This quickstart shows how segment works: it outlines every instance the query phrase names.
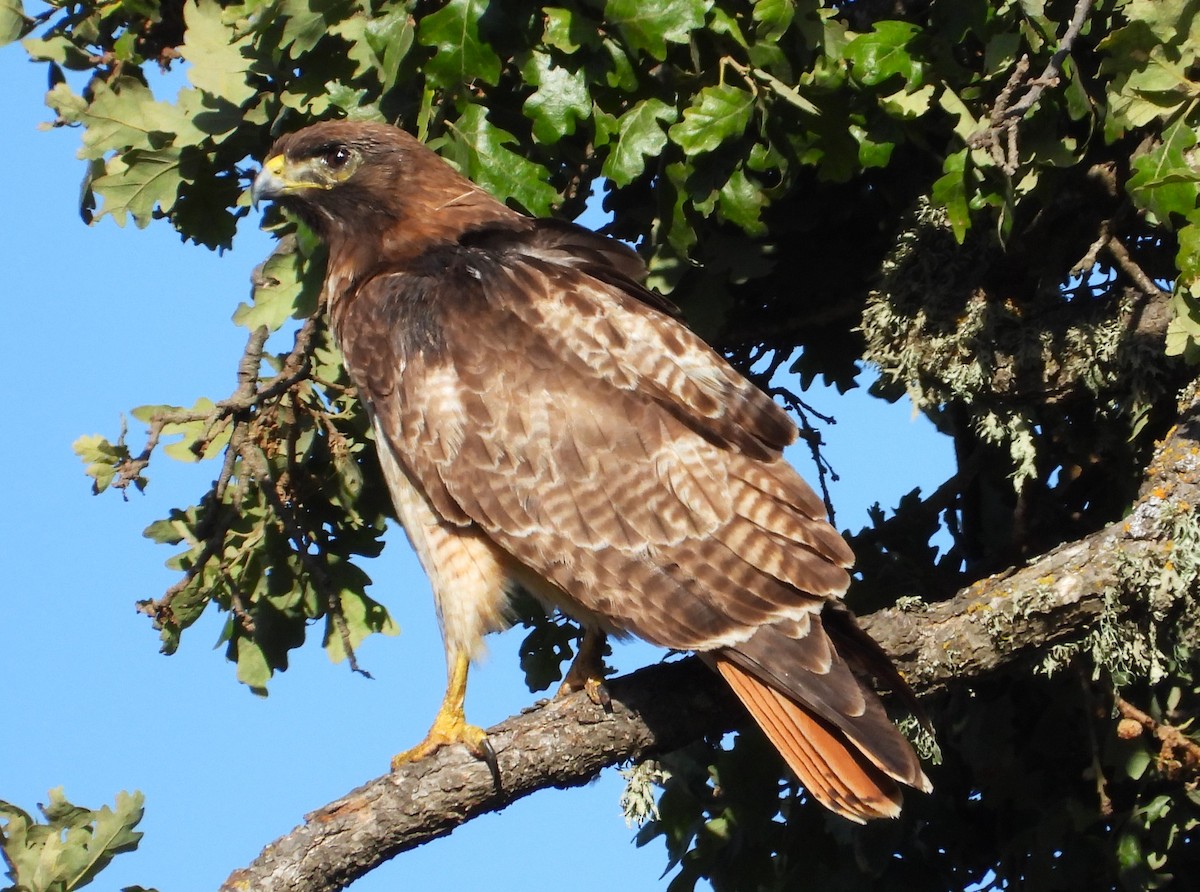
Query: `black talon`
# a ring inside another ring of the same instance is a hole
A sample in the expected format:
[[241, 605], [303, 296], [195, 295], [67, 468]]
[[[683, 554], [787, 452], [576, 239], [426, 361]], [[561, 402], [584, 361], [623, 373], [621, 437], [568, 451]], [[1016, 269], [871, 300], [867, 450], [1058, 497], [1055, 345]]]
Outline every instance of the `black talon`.
[[485, 737], [479, 744], [480, 753], [478, 755], [487, 765], [492, 777], [496, 794], [500, 793], [502, 789], [500, 770], [496, 753], [489, 739]]
[[596, 685], [596, 696], [599, 705], [603, 708], [606, 713], [611, 713], [613, 708], [611, 695], [606, 685], [602, 681]]

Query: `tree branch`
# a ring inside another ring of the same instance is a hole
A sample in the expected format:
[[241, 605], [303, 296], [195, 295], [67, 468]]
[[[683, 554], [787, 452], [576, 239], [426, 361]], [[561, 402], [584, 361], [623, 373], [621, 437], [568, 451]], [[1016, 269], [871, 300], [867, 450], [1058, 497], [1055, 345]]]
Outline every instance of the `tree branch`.
[[[998, 96], [990, 117], [991, 126], [970, 136], [967, 141], [971, 147], [989, 149], [998, 166], [1011, 176], [1015, 173], [1019, 166], [1018, 122], [1037, 102], [1046, 88], [1058, 84], [1062, 71], [1062, 67], [1087, 19], [1093, 0], [1077, 0], [1071, 20], [1059, 43], [1059, 47], [1051, 57], [1041, 75], [1031, 80], [1028, 76], [1030, 65], [1029, 55], [1023, 55], [1018, 61], [1007, 83]], [[1022, 88], [1027, 91], [1014, 102], [1014, 98]]]
[[[739, 708], [716, 676], [694, 658], [653, 666], [608, 682], [613, 707], [609, 714], [581, 694], [550, 701], [497, 725], [488, 732], [498, 757], [503, 788], [496, 791], [488, 767], [458, 747], [448, 748], [397, 773], [380, 777], [306, 816], [304, 824], [268, 846], [252, 864], [231, 874], [221, 892], [322, 892], [339, 889], [393, 856], [448, 833], [477, 815], [498, 810], [540, 788], [583, 785], [604, 767], [676, 749], [695, 739], [735, 727], [743, 718]], [[1193, 387], [1178, 423], [1156, 451], [1137, 503], [1128, 517], [1078, 541], [1062, 545], [1028, 565], [979, 581], [943, 603], [886, 609], [864, 618], [861, 623], [877, 639], [919, 694], [958, 685], [1042, 654], [1051, 646], [1080, 642], [1112, 606], [1110, 594], [1122, 589], [1123, 573], [1132, 563], [1152, 561], [1165, 551], [1159, 520], [1167, 510], [1188, 511], [1200, 503], [1200, 402]]]
[[461, 747], [447, 747], [397, 773], [380, 777], [306, 816], [305, 823], [267, 847], [250, 867], [234, 872], [221, 887], [222, 892], [313, 892], [339, 889], [395, 855], [452, 832], [455, 827], [481, 814], [499, 810], [538, 789], [585, 785], [606, 766], [677, 749], [702, 735], [724, 731], [737, 720], [734, 698], [718, 677], [694, 658], [677, 662], [660, 664], [605, 683], [612, 700], [609, 713], [581, 693], [546, 702], [487, 730], [500, 768], [502, 789], [497, 792], [488, 766]]
[[296, 335], [293, 348], [284, 358], [279, 373], [266, 381], [266, 386], [260, 387], [259, 369], [263, 356], [263, 350], [270, 333], [264, 325], [251, 333], [239, 364], [237, 373], [238, 387], [231, 396], [218, 402], [208, 411], [176, 409], [155, 413], [149, 421], [146, 446], [139, 455], [128, 458], [117, 465], [113, 487], [122, 490], [136, 482], [149, 464], [161, 438], [170, 426], [199, 421], [206, 422], [205, 433], [193, 444], [192, 451], [198, 457], [202, 456], [218, 427], [276, 399], [307, 378], [317, 324], [317, 316], [307, 318]]

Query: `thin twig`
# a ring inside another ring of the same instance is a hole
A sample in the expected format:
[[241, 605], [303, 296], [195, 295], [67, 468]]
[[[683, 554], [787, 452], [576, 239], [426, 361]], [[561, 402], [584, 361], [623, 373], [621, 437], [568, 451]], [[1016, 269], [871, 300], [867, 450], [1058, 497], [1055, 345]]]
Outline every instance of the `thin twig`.
[[1112, 219], [1107, 219], [1101, 222], [1098, 236], [1089, 247], [1085, 254], [1070, 270], [1071, 275], [1078, 276], [1084, 276], [1089, 274], [1096, 264], [1098, 256], [1112, 238]]
[[[1018, 61], [1005, 86], [998, 95], [990, 116], [990, 127], [974, 134], [967, 139], [968, 146], [987, 149], [998, 166], [1010, 176], [1016, 173], [1019, 166], [1019, 119], [1035, 105], [1047, 87], [1054, 86], [1060, 82], [1063, 65], [1087, 19], [1093, 0], [1077, 0], [1071, 21], [1059, 42], [1058, 48], [1051, 57], [1041, 75], [1030, 80], [1028, 76], [1030, 61], [1028, 55], [1023, 55]], [[1014, 103], [1013, 98], [1023, 89], [1024, 93]]]
[[1143, 293], [1152, 298], [1166, 298], [1170, 295], [1159, 287], [1153, 280], [1132, 258], [1124, 244], [1115, 235], [1110, 237], [1105, 244], [1105, 248], [1121, 270], [1128, 275]]
[[[829, 482], [837, 482], [840, 478], [833, 466], [823, 455], [821, 448], [824, 444], [821, 431], [810, 422], [809, 415], [815, 416], [824, 425], [837, 424], [835, 417], [820, 412], [787, 388], [773, 384], [776, 374], [793, 353], [792, 348], [782, 349], [771, 345], [757, 344], [747, 347], [743, 356], [731, 351], [726, 355], [739, 371], [771, 397], [779, 399], [794, 417], [800, 430], [800, 437], [808, 444], [818, 475], [817, 481], [830, 523], [835, 523], [835, 512], [829, 487]], [[757, 370], [753, 367], [765, 359], [768, 363], [764, 369]]]
[[1009, 104], [1013, 96], [1019, 88], [1025, 84], [1030, 66], [1030, 57], [1026, 53], [1017, 61], [1016, 65], [1005, 86], [997, 97], [990, 119], [993, 125], [999, 127], [1008, 116]]
[[208, 411], [173, 409], [154, 414], [148, 424], [146, 444], [141, 453], [122, 462], [117, 466], [114, 487], [123, 490], [136, 481], [149, 464], [163, 434], [170, 426], [200, 422], [206, 422], [205, 432], [191, 447], [194, 454], [202, 455], [214, 437], [218, 427], [230, 419], [260, 407], [286, 392], [308, 377], [317, 324], [316, 317], [310, 317], [297, 332], [292, 350], [285, 356], [279, 373], [270, 379], [265, 387], [259, 387], [259, 370], [268, 333], [264, 326], [251, 334], [238, 367], [238, 387], [229, 397], [218, 402]]
[[1030, 82], [1030, 89], [1023, 98], [1003, 112], [1005, 118], [1013, 118], [1021, 116], [1035, 104], [1047, 86], [1052, 86], [1057, 84], [1061, 75], [1062, 67], [1087, 19], [1093, 0], [1077, 0], [1073, 15], [1066, 31], [1060, 41], [1059, 48], [1051, 57], [1041, 76]]
[[833, 425], [837, 423], [834, 417], [818, 411], [787, 388], [775, 387], [770, 390], [770, 395], [781, 399], [787, 409], [796, 417], [800, 430], [800, 437], [808, 444], [818, 475], [818, 484], [830, 523], [835, 524], [835, 511], [829, 486], [829, 482], [837, 482], [840, 478], [834, 467], [820, 450], [825, 445], [821, 431], [810, 422], [808, 415], [813, 414], [825, 425]]
[[1086, 671], [1077, 660], [1074, 666], [1074, 674], [1081, 687], [1082, 694], [1088, 707], [1089, 719], [1084, 722], [1089, 741], [1092, 773], [1096, 789], [1098, 812], [1105, 817], [1111, 817], [1113, 813], [1113, 805], [1108, 790], [1108, 778], [1102, 766], [1100, 741], [1092, 717], [1106, 717], [1106, 710], [1098, 708], [1090, 672]]
[[238, 385], [233, 395], [217, 404], [202, 435], [192, 444], [191, 451], [198, 456], [202, 455], [212, 437], [215, 427], [233, 414], [244, 409], [234, 408], [230, 403], [248, 407], [255, 404], [258, 392], [259, 372], [261, 366], [264, 347], [271, 332], [265, 325], [259, 327], [252, 332], [237, 368], [236, 378]]

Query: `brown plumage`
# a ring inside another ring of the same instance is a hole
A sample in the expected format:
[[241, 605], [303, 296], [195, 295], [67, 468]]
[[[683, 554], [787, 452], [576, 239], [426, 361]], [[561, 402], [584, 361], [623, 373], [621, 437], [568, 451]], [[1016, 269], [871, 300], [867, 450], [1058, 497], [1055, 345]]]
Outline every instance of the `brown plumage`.
[[383, 467], [401, 520], [433, 584], [451, 669], [451, 690], [430, 738], [406, 757], [417, 757], [449, 739], [484, 748], [482, 733], [462, 723], [460, 683], [485, 634], [504, 626], [508, 593], [516, 583], [594, 628], [700, 653], [726, 679], [815, 799], [855, 821], [898, 813], [901, 784], [930, 788], [915, 756], [859, 673], [873, 674], [904, 689], [887, 659], [840, 604], [853, 554], [826, 519], [820, 500], [781, 456], [797, 432], [787, 415], [678, 321], [669, 303], [643, 287], [645, 267], [628, 247], [570, 224], [524, 217], [470, 183], [406, 133], [381, 125], [332, 121], [280, 138], [254, 187], [255, 197], [276, 198], [308, 222], [330, 247], [324, 297], [347, 364], [374, 421]]

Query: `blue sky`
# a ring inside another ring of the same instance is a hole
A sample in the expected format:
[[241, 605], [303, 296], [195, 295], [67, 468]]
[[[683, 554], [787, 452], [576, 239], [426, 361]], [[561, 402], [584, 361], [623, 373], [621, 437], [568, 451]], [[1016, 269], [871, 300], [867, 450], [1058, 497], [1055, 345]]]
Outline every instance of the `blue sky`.
[[[418, 741], [434, 714], [444, 685], [443, 658], [427, 584], [401, 534], [366, 569], [403, 633], [366, 642], [358, 655], [374, 682], [327, 662], [317, 639], [295, 653], [290, 670], [276, 677], [265, 700], [239, 685], [217, 642], [220, 619], [208, 615], [186, 633], [178, 654], [164, 657], [148, 620], [134, 611], [134, 601], [161, 594], [177, 577], [162, 565], [171, 552], [141, 537], [145, 525], [198, 498], [218, 471], [214, 464], [184, 466], [159, 456], [146, 494], [93, 496], [70, 444], [81, 434], [117, 435], [122, 412], [145, 403], [191, 404], [196, 397], [229, 394], [246, 333], [228, 320], [249, 290], [249, 273], [271, 248], [252, 217], [224, 257], [182, 242], [164, 222], [146, 229], [83, 225], [76, 210], [83, 163], [76, 159], [77, 131], [36, 129], [51, 116], [41, 103], [47, 75], [15, 46], [0, 50], [0, 117], [6, 151], [0, 181], [5, 217], [0, 255], [5, 274], [9, 395], [1, 458], [9, 473], [6, 508], [0, 516], [0, 668], [0, 797], [32, 812], [57, 785], [76, 803], [99, 808], [122, 790], [141, 790], [147, 798], [140, 850], [118, 857], [91, 888], [114, 889], [136, 883], [169, 892], [209, 892], [310, 811], [386, 770], [390, 756]], [[351, 887], [358, 892], [440, 884], [447, 888], [611, 890], [660, 890], [665, 855], [659, 842], [638, 851], [619, 811], [620, 779], [612, 770], [584, 789], [540, 793], [393, 861]], [[952, 462], [950, 445], [905, 404], [889, 406], [862, 394], [813, 389], [805, 399], [840, 422], [825, 431], [827, 454], [843, 478], [832, 488], [840, 526], [859, 528], [875, 500], [889, 508], [912, 487], [935, 488]], [[489, 661], [473, 673], [467, 716], [489, 726], [532, 702], [515, 657], [520, 633], [494, 637]], [[619, 647], [615, 662], [627, 670], [657, 657], [648, 646]], [[814, 468], [802, 449], [790, 457], [811, 478]], [[880, 439], [886, 437], [889, 459], [880, 462]], [[138, 446], [140, 430], [132, 421], [130, 443]]]

